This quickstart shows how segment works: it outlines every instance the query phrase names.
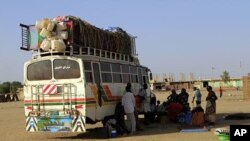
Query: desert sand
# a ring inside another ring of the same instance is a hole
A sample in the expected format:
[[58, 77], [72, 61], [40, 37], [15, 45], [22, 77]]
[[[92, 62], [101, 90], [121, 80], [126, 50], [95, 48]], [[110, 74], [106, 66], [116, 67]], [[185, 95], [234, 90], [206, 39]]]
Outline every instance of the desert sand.
[[[216, 125], [211, 127], [211, 131], [198, 133], [180, 133], [178, 129], [179, 125], [174, 123], [169, 122], [166, 127], [162, 127], [162, 125], [157, 123], [151, 124], [143, 127], [144, 129], [143, 131], [139, 131], [133, 135], [119, 136], [109, 140], [130, 140], [167, 141], [217, 141], [218, 139], [214, 132], [216, 128], [226, 127], [232, 124], [250, 124], [250, 120], [224, 120], [224, 116], [234, 113], [250, 113], [250, 101], [244, 100], [242, 96], [242, 91], [231, 90], [227, 90], [224, 94], [222, 98], [217, 101], [217, 121]], [[22, 100], [18, 102], [0, 103], [0, 141], [21, 141], [50, 140], [52, 141], [57, 140], [63, 141], [68, 140], [72, 140], [76, 141], [81, 140], [108, 140], [104, 138], [104, 132], [102, 128], [100, 123], [93, 125], [88, 125], [88, 129], [86, 133], [47, 133], [41, 132], [31, 133], [25, 131], [25, 121], [23, 104]], [[169, 92], [155, 92], [157, 100], [164, 101], [169, 94]], [[203, 98], [202, 105], [205, 108], [205, 98], [207, 94], [207, 91], [202, 91]], [[192, 96], [192, 92], [190, 90], [190, 100]]]

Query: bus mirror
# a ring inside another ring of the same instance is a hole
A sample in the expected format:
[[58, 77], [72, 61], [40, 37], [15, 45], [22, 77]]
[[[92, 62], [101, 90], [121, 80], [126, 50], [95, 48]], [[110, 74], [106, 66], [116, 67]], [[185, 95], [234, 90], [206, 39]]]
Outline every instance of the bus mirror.
[[151, 71], [149, 75], [150, 75], [150, 80], [154, 80], [153, 79]]

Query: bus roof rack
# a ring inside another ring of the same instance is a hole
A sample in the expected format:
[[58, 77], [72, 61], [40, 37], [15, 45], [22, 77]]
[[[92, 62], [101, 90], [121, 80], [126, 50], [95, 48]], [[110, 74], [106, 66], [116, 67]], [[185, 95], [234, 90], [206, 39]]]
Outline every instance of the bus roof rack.
[[77, 45], [70, 45], [72, 46], [67, 46], [66, 50], [64, 52], [60, 52], [52, 50], [46, 51], [42, 51], [41, 49], [33, 50], [33, 53], [32, 58], [36, 59], [37, 58], [47, 56], [59, 55], [66, 56], [90, 56], [99, 58], [103, 58], [113, 60], [117, 60], [127, 62], [135, 62], [136, 64], [139, 63], [137, 58], [135, 57], [130, 55], [113, 52], [108, 51], [91, 47], [84, 47]]

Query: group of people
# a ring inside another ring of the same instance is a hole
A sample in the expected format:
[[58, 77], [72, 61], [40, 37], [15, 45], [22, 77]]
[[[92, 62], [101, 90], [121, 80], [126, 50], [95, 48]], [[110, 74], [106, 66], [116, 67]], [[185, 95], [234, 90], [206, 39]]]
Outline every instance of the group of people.
[[[199, 89], [195, 88], [194, 91], [195, 89], [194, 97], [192, 103], [196, 98], [196, 107], [192, 110], [192, 114], [199, 117], [195, 117], [193, 122], [197, 122], [197, 120], [201, 122], [199, 123], [202, 123], [204, 119], [204, 122], [208, 122], [211, 126], [212, 125], [215, 123], [216, 117], [216, 100], [218, 99], [216, 95], [211, 86], [207, 86], [207, 90], [208, 94], [206, 98], [206, 105], [205, 114], [203, 109], [201, 106], [201, 96], [202, 96]], [[203, 117], [203, 114], [198, 115], [197, 113], [204, 113], [205, 115]], [[220, 92], [220, 97], [222, 96], [222, 92]]]
[[128, 127], [127, 129], [130, 134], [132, 134], [137, 130], [141, 130], [140, 123], [139, 125], [138, 118], [138, 112], [140, 111], [144, 111], [144, 116], [146, 121], [149, 117], [150, 109], [149, 101], [148, 103], [147, 97], [148, 97], [147, 91], [148, 87], [146, 83], [145, 85], [144, 83], [143, 88], [140, 89], [138, 94], [136, 95], [133, 94], [131, 88], [131, 84], [129, 83], [127, 83], [124, 94], [122, 98], [122, 102], [121, 103], [124, 109], [124, 113], [126, 114], [128, 122]]
[[[208, 94], [206, 98], [207, 103], [205, 111], [201, 106], [201, 102], [202, 94], [198, 88], [194, 88], [194, 95], [191, 102], [196, 104], [196, 106], [191, 110], [188, 100], [189, 99], [189, 95], [186, 90], [187, 89], [182, 88], [180, 93], [177, 94], [176, 90], [172, 89], [170, 95], [166, 98], [168, 99], [161, 104], [160, 105], [160, 101], [156, 101], [155, 94], [151, 97], [150, 101], [146, 100], [148, 96], [147, 91], [147, 84], [144, 84], [142, 88], [136, 96], [132, 91], [130, 82], [128, 83], [125, 89], [125, 91], [121, 101], [120, 105], [124, 111], [124, 114], [126, 114], [128, 122], [126, 130], [129, 133], [133, 134], [136, 130], [140, 130], [140, 126], [138, 122], [138, 111], [142, 110], [145, 114], [144, 115], [145, 121], [152, 119], [153, 120], [157, 119], [163, 113], [167, 113], [168, 117], [173, 121], [177, 121], [177, 117], [179, 113], [184, 113], [191, 112], [193, 116], [194, 124], [198, 125], [203, 123], [206, 119], [210, 124], [214, 124], [215, 120], [216, 107], [216, 103], [217, 97], [211, 86], [207, 87]], [[140, 109], [137, 108], [140, 107]], [[123, 113], [122, 116], [123, 119]], [[125, 124], [122, 125], [125, 126]]]
[[138, 113], [143, 113], [144, 115], [144, 119], [143, 123], [145, 124], [149, 124], [149, 123], [154, 121], [155, 119], [157, 107], [156, 96], [151, 92], [147, 91], [148, 87], [148, 85], [147, 84], [143, 84], [143, 87], [139, 90], [138, 94], [133, 93], [131, 90], [131, 84], [129, 83], [127, 83], [127, 85], [125, 89], [125, 92], [122, 98], [122, 105], [124, 109], [124, 113], [126, 114], [128, 121], [128, 132], [132, 134], [137, 130], [142, 130], [138, 120]]
[[205, 122], [207, 122], [210, 124], [215, 124], [216, 104], [217, 97], [211, 86], [207, 86], [208, 96], [207, 94], [206, 101], [206, 109], [204, 110], [201, 105], [202, 94], [201, 93], [199, 89], [195, 87], [193, 88], [194, 92], [194, 96], [192, 98], [192, 103], [196, 102], [196, 106], [191, 110], [189, 102], [188, 103], [189, 95], [185, 88], [182, 88], [180, 93], [178, 95], [175, 89], [171, 89], [171, 93], [167, 98], [167, 99], [161, 106], [161, 112], [163, 108], [167, 112], [168, 116], [169, 119], [175, 122], [178, 122], [178, 115], [183, 114], [187, 114], [190, 112], [192, 113], [192, 117], [191, 124], [196, 125], [201, 125]]

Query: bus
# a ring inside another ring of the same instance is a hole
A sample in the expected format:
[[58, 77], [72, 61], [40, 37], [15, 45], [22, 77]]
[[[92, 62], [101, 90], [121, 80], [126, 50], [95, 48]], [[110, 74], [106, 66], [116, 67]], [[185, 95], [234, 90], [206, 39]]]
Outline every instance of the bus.
[[[131, 55], [122, 54], [105, 50], [89, 47], [78, 46], [76, 50], [72, 45], [67, 46], [68, 49], [62, 52], [50, 50], [51, 51], [42, 51], [39, 49], [30, 49], [32, 38], [37, 38], [34, 33], [36, 30], [33, 25], [25, 25], [21, 24], [22, 30], [22, 45], [21, 49], [32, 51], [32, 58], [24, 63], [24, 106], [26, 121], [26, 131], [33, 132], [41, 131], [54, 132], [86, 132], [86, 124], [93, 124], [97, 122], [102, 121], [109, 116], [114, 115], [116, 104], [120, 102], [128, 82], [132, 83], [132, 91], [136, 96], [144, 84], [149, 84], [150, 71], [147, 67], [140, 65], [139, 60], [135, 57], [131, 58]], [[150, 89], [147, 90], [148, 96], [147, 100], [149, 103], [150, 97]]]

